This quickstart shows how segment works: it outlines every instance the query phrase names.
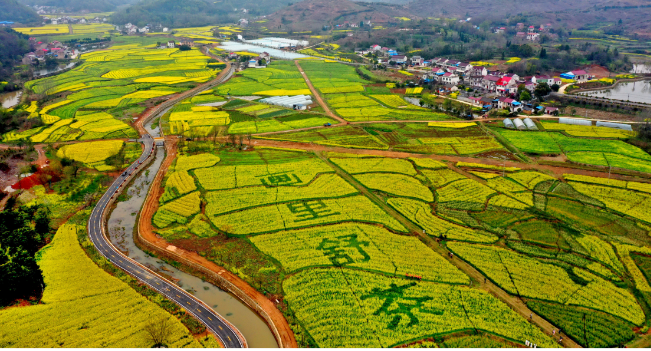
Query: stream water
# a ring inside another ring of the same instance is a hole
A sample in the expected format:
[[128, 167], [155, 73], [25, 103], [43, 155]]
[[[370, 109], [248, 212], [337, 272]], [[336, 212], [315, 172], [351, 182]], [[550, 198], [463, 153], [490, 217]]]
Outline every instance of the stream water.
[[[112, 243], [131, 258], [146, 266], [169, 279], [204, 302], [238, 328], [246, 339], [249, 347], [260, 348], [277, 348], [278, 345], [270, 329], [262, 319], [242, 302], [227, 292], [190, 274], [185, 273], [162, 261], [145, 253], [136, 246], [133, 240], [133, 233], [138, 213], [146, 197], [149, 187], [165, 156], [164, 147], [157, 148], [154, 162], [136, 178], [131, 186], [127, 189], [128, 201], [118, 202], [108, 221], [109, 237]], [[158, 135], [156, 128], [153, 135]]]

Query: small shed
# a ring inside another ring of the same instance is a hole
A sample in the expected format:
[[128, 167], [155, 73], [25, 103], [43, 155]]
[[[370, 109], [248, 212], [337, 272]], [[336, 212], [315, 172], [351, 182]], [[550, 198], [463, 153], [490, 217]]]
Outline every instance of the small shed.
[[584, 125], [582, 126], [592, 126], [592, 121], [582, 119], [570, 118], [559, 118], [558, 122], [561, 124]]
[[513, 122], [515, 126], [518, 130], [526, 130], [527, 128], [524, 123], [523, 123], [521, 119], [517, 118], [516, 117], [513, 121]]
[[527, 129], [532, 130], [538, 130], [538, 129], [535, 123], [529, 118], [525, 118], [523, 121], [527, 128]]
[[612, 128], [625, 130], [628, 131], [632, 131], [632, 129], [631, 125], [627, 124], [620, 123], [604, 122], [598, 122], [600, 121], [596, 122], [596, 126]]
[[507, 118], [503, 120], [504, 127], [511, 129], [514, 129], [515, 127], [512, 121], [508, 118]]

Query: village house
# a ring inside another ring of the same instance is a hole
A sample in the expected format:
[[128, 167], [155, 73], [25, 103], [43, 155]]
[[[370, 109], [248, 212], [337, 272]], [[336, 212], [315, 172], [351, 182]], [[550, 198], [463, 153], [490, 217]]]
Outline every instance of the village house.
[[184, 45], [190, 47], [194, 47], [194, 40], [192, 39], [184, 38], [180, 40], [180, 45]]
[[457, 85], [459, 82], [459, 76], [453, 73], [447, 72], [441, 76], [441, 81], [443, 84], [450, 85]]
[[167, 47], [170, 48], [175, 48], [176, 44], [175, 45], [175, 41], [168, 41], [167, 43]]
[[390, 57], [390, 61], [393, 61], [400, 65], [406, 64], [407, 60], [407, 56], [403, 55], [394, 55]]
[[482, 77], [488, 74], [488, 73], [487, 69], [483, 66], [473, 66], [471, 72], [471, 76], [475, 77], [477, 76]]
[[526, 36], [526, 39], [532, 41], [538, 40], [539, 36], [539, 33], [532, 32], [528, 32]]
[[514, 93], [517, 91], [517, 79], [514, 79], [514, 77], [504, 76], [499, 79], [495, 84], [496, 88], [496, 91], [504, 95]]
[[471, 71], [473, 66], [471, 64], [462, 62], [458, 64], [456, 72], [463, 75], [470, 74]]
[[552, 85], [548, 82], [550, 78], [550, 77], [546, 75], [535, 75], [531, 77], [531, 81], [536, 84], [547, 83], [548, 85]]
[[269, 53], [265, 52], [264, 52], [259, 55], [260, 59], [264, 59], [267, 63], [270, 63], [271, 61], [271, 57]]
[[496, 84], [500, 79], [500, 77], [495, 75], [487, 75], [483, 77], [483, 79], [481, 85], [484, 89], [490, 92], [492, 92], [496, 91]]
[[421, 66], [423, 64], [424, 60], [421, 56], [414, 56], [409, 60], [411, 61], [411, 65], [417, 66]]

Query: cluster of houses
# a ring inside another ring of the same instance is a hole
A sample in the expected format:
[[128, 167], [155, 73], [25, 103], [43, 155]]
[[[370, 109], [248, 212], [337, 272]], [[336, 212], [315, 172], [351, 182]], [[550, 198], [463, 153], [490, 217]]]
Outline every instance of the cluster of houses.
[[[24, 64], [32, 64], [37, 61], [41, 61], [48, 57], [59, 59], [64, 59], [72, 57], [75, 53], [75, 49], [67, 46], [58, 41], [54, 41], [49, 43], [43, 42], [35, 42], [34, 45], [35, 50], [24, 55], [22, 62]], [[32, 40], [33, 38], [29, 39]]]
[[[407, 59], [401, 54], [398, 59], [392, 56], [393, 61], [405, 60], [413, 65], [425, 65], [426, 63], [432, 67], [431, 71], [423, 77], [422, 84], [436, 83], [441, 85], [438, 89], [440, 94], [458, 91], [457, 85], [462, 84], [482, 94], [484, 96], [467, 98], [468, 102], [485, 110], [493, 108], [500, 109], [507, 109], [512, 112], [535, 113], [535, 109], [531, 106], [524, 105], [515, 99], [520, 85], [532, 94], [539, 84], [545, 83], [550, 86], [563, 84], [561, 77], [554, 77], [547, 75], [536, 75], [524, 77], [511, 73], [504, 73], [498, 70], [492, 70], [483, 66], [473, 66], [472, 64], [455, 60], [442, 58], [435, 58], [430, 61], [424, 61], [422, 57], [418, 56]], [[572, 79], [580, 83], [595, 78], [590, 74], [582, 69], [561, 74], [562, 78]]]
[[335, 28], [358, 28], [362, 24], [365, 26], [371, 26], [372, 24], [373, 23], [369, 20], [364, 20], [366, 21], [362, 21], [359, 23], [344, 21], [343, 23], [334, 25]]
[[395, 49], [391, 49], [387, 47], [383, 47], [379, 45], [373, 45], [368, 49], [355, 49], [355, 53], [363, 55], [372, 54], [373, 54], [379, 57], [384, 57], [386, 58], [398, 55], [398, 53]]
[[80, 24], [99, 23], [103, 23], [107, 22], [107, 17], [96, 17], [92, 19], [80, 18], [75, 18], [68, 16], [63, 16], [59, 17], [49, 17], [51, 25], [70, 24]]
[[[137, 26], [130, 23], [128, 23], [123, 26], [115, 26], [115, 30], [118, 31], [123, 32], [128, 35], [146, 34], [150, 32], [151, 29], [149, 25], [140, 28]], [[168, 30], [164, 30], [165, 33]], [[166, 29], [168, 28], [163, 28]]]
[[[517, 23], [515, 27], [516, 33], [516, 38], [520, 38], [532, 41], [535, 41], [539, 39], [541, 33], [549, 30], [552, 26], [550, 23], [546, 24], [541, 24], [539, 28], [536, 29], [536, 27], [532, 25], [528, 27], [528, 29], [525, 33], [524, 29], [525, 25], [522, 23]], [[494, 29], [494, 32], [499, 34], [501, 33], [505, 33], [509, 30], [505, 27], [499, 27]]]

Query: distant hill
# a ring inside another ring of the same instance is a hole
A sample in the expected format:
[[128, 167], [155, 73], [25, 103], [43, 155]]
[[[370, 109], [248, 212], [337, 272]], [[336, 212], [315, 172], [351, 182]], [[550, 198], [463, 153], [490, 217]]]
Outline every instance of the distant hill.
[[544, 23], [561, 24], [569, 28], [593, 29], [596, 24], [614, 23], [621, 19], [630, 31], [636, 31], [640, 33], [651, 32], [651, 0], [576, 0], [572, 1], [556, 0], [438, 0], [434, 6], [431, 0], [415, 0], [405, 5], [410, 13], [424, 17], [432, 17], [461, 18], [472, 17], [475, 24], [485, 20], [504, 21], [509, 17], [513, 20], [526, 19], [531, 23], [539, 24]]
[[175, 27], [201, 26], [238, 21], [242, 16], [242, 9], [246, 9], [249, 15], [266, 15], [289, 4], [293, 0], [182, 0], [143, 0], [131, 6], [116, 12], [111, 19], [112, 23], [119, 24], [131, 23], [141, 25], [149, 23], [160, 23], [166, 26]]
[[0, 21], [11, 21], [23, 24], [35, 24], [41, 22], [41, 17], [32, 9], [24, 5], [19, 3], [15, 0], [0, 0]]
[[67, 12], [80, 12], [84, 11], [93, 12], [108, 12], [113, 11], [122, 6], [136, 2], [138, 0], [98, 0], [100, 1], [92, 0], [20, 0], [23, 4], [30, 5], [53, 6], [64, 10]]
[[306, 0], [294, 4], [276, 12], [268, 17], [268, 21], [264, 24], [269, 28], [282, 28], [296, 31], [305, 30], [312, 30], [321, 28], [325, 25], [333, 26], [337, 24], [341, 24], [346, 21], [358, 24], [362, 21], [370, 20], [373, 24], [385, 24], [391, 22], [398, 22], [397, 17], [405, 16], [410, 14], [401, 6], [397, 6], [384, 3], [358, 2], [354, 2], [346, 0]]

